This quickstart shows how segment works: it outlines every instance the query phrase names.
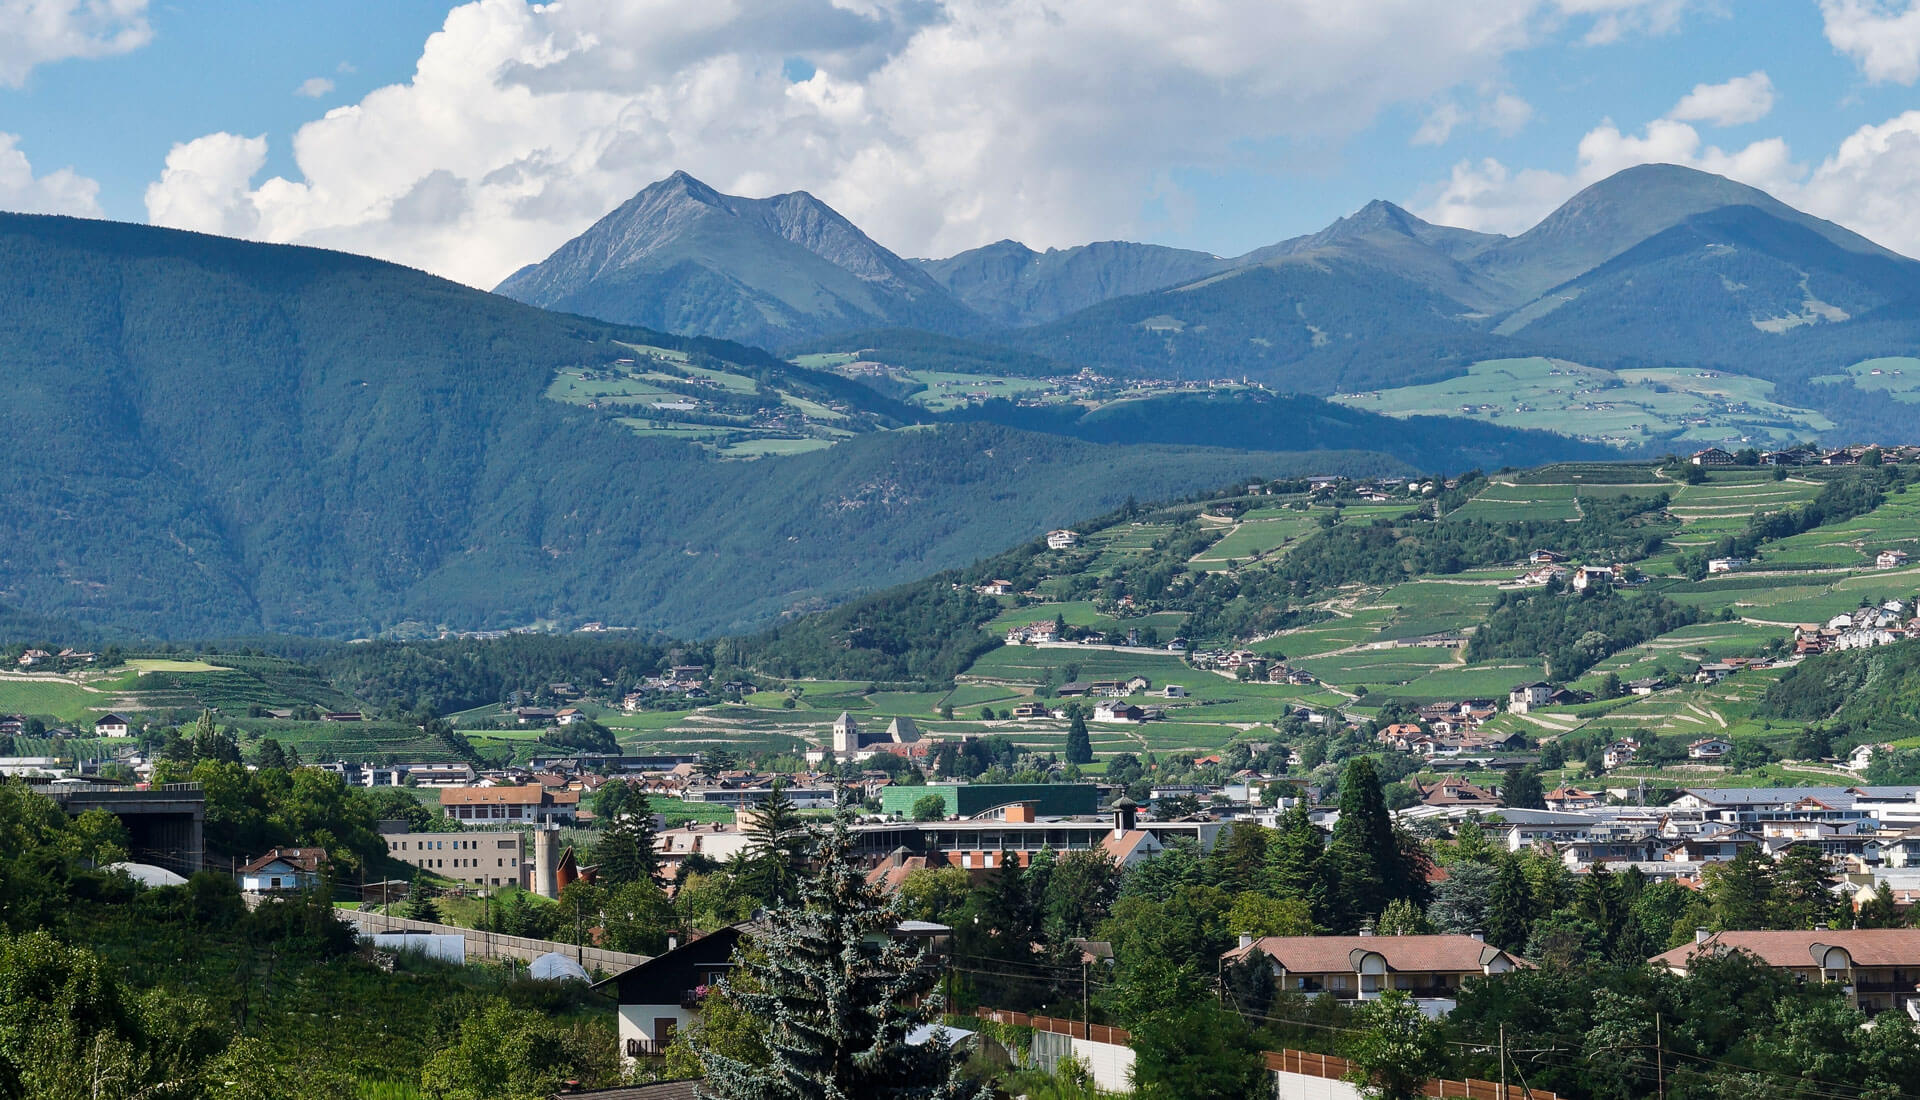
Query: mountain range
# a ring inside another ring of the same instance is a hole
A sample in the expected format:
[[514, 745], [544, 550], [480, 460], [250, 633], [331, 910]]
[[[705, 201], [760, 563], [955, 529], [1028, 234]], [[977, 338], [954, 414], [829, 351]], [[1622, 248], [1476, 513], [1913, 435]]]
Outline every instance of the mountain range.
[[[1589, 453], [1569, 440], [1489, 426], [1419, 428], [1307, 397], [1289, 402], [1228, 401], [1138, 431], [1067, 422], [1012, 425], [975, 417], [941, 418], [835, 374], [801, 368], [753, 347], [552, 313], [384, 262], [339, 253], [67, 217], [0, 215], [0, 435], [10, 442], [0, 487], [0, 624], [80, 624], [94, 633], [170, 637], [283, 633], [337, 635], [604, 622], [691, 637], [744, 629], [1001, 551], [1052, 527], [1138, 499], [1166, 499], [1248, 478], [1341, 471], [1362, 475], [1463, 468], [1514, 454], [1534, 462]], [[568, 379], [634, 380], [644, 374], [679, 406], [746, 400], [814, 411], [831, 450], [731, 462], [647, 418], [667, 413], [630, 404], [569, 402], [554, 391]], [[774, 225], [812, 225], [816, 244], [845, 226], [782, 215], [773, 206], [755, 208]]]
[[1671, 164], [1633, 167], [1587, 187], [1527, 232], [1511, 237], [1434, 225], [1389, 202], [1375, 201], [1321, 231], [1230, 258], [1117, 240], [1042, 253], [1006, 240], [943, 259], [903, 260], [803, 191], [758, 201], [724, 196], [680, 173], [651, 186], [549, 257], [506, 280], [499, 292], [537, 305], [787, 348], [870, 347], [877, 329], [920, 328], [1076, 369], [1171, 377], [1244, 376], [1282, 390], [1324, 395], [1436, 380], [1463, 373], [1476, 360], [1535, 355], [1570, 358], [1594, 366], [1696, 366], [1746, 373], [1777, 383], [1858, 431], [1885, 427], [1850, 386], [1808, 383], [1868, 357], [1904, 354], [1920, 342], [1920, 264], [1735, 181]]
[[[1617, 455], [1599, 443], [1456, 417], [1388, 418], [1327, 396], [1453, 376], [1490, 357], [1550, 354], [1598, 365], [1697, 364], [1772, 379], [1777, 397], [1828, 409], [1843, 427], [1913, 434], [1906, 407], [1833, 372], [1920, 344], [1920, 265], [1740, 185], [1683, 169], [1654, 165], [1597, 183], [1528, 233], [1510, 239], [1432, 225], [1389, 203], [1372, 203], [1323, 231], [1232, 259], [1121, 241], [1039, 253], [1005, 241], [940, 261], [901, 259], [808, 195], [733, 199], [680, 174], [650, 188], [492, 295], [365, 257], [58, 216], [0, 215], [0, 431], [12, 443], [0, 483], [0, 623], [77, 623], [96, 632], [182, 637], [272, 632], [335, 635], [605, 622], [692, 637], [746, 629], [990, 554], [1128, 499], [1166, 499], [1252, 477], [1338, 472], [1375, 476]], [[922, 373], [960, 366], [989, 375], [1247, 376], [1256, 385], [1153, 389], [1110, 401], [915, 403], [898, 377], [804, 367], [727, 335], [820, 351], [876, 349]]]

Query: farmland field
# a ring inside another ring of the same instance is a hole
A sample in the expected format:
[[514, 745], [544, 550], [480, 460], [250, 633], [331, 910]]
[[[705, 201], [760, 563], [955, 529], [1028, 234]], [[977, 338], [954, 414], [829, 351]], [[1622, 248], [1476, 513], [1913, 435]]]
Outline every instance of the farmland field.
[[1471, 366], [1467, 375], [1426, 384], [1357, 394], [1338, 395], [1333, 399], [1369, 411], [1397, 416], [1458, 415], [1514, 427], [1546, 430], [1621, 447], [1639, 446], [1677, 429], [1682, 440], [1697, 444], [1774, 440], [1784, 442], [1832, 429], [1833, 424], [1819, 413], [1774, 403], [1771, 383], [1745, 376], [1693, 370], [1601, 370], [1560, 359], [1532, 358], [1482, 361]]

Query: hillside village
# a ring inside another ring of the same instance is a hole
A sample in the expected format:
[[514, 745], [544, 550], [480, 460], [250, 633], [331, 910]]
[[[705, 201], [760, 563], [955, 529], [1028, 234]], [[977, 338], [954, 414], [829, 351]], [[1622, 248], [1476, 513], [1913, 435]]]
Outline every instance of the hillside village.
[[[1133, 924], [1156, 889], [1219, 905], [1219, 934], [1183, 943], [1183, 957], [1225, 997], [1320, 999], [1358, 1024], [1381, 992], [1400, 989], [1436, 1028], [1484, 1024], [1475, 986], [1600, 956], [1641, 961], [1687, 982], [1705, 958], [1738, 949], [1796, 982], [1840, 989], [1850, 1011], [1920, 1013], [1920, 1001], [1890, 976], [1920, 969], [1920, 934], [1904, 928], [1920, 896], [1920, 726], [1844, 686], [1871, 674], [1892, 701], [1919, 691], [1919, 508], [1907, 499], [1909, 454], [1884, 447], [1874, 461], [1781, 477], [1760, 455], [1431, 477], [1262, 481], [1049, 530], [1011, 553], [752, 639], [664, 646], [595, 624], [567, 635], [466, 636], [345, 648], [309, 663], [265, 654], [15, 644], [0, 682], [0, 723], [0, 770], [73, 810], [131, 796], [204, 807], [204, 843], [147, 831], [132, 862], [182, 876], [212, 868], [250, 897], [327, 889], [365, 937], [512, 935], [591, 962], [619, 1055], [604, 1073], [667, 1076], [703, 1011], [682, 983], [725, 972], [751, 906], [778, 890], [767, 830], [798, 837], [838, 815], [857, 877], [910, 914], [894, 934], [968, 972], [953, 1027], [1061, 1036], [1105, 1089], [1125, 1090], [1149, 1021], [1067, 987], [1083, 960], [1121, 988], [1146, 980]], [[316, 773], [369, 816], [346, 848], [297, 831], [232, 834], [226, 784]], [[1046, 893], [1068, 867], [1092, 884], [1078, 918], [1050, 917], [1022, 933], [1055, 970], [1036, 985], [994, 977], [1004, 945], [961, 928], [1009, 881]], [[410, 663], [446, 669], [507, 645], [521, 652], [496, 697], [440, 715], [367, 692]], [[1273, 1088], [1336, 1076], [1333, 1047], [1290, 1033], [1259, 1056]], [[1630, 898], [1653, 918], [1609, 916], [1585, 947], [1553, 930]], [[657, 890], [663, 914], [650, 924], [613, 921], [605, 898]], [[943, 682], [884, 672], [938, 646], [951, 671]], [[1334, 897], [1303, 885], [1338, 866], [1376, 883]], [[1541, 884], [1562, 900], [1499, 901], [1501, 875]], [[598, 915], [575, 928], [559, 915], [589, 896]], [[380, 886], [344, 896], [342, 874]]]

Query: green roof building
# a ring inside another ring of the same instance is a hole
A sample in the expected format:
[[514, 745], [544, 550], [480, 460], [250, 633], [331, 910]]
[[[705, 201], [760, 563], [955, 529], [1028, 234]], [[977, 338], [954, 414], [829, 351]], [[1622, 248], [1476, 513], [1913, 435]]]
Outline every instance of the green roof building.
[[890, 785], [881, 791], [881, 807], [887, 814], [910, 817], [916, 801], [929, 795], [943, 797], [948, 817], [969, 817], [1012, 803], [1033, 802], [1038, 816], [1057, 817], [1099, 813], [1097, 784], [1088, 783], [1040, 784], [976, 784], [942, 783], [920, 786]]

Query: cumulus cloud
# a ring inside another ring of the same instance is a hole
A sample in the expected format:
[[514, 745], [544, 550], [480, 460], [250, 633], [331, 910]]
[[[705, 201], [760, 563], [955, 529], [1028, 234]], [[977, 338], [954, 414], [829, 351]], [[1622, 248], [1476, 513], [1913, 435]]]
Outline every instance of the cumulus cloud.
[[1911, 0], [1821, 0], [1824, 34], [1835, 50], [1851, 58], [1870, 82], [1910, 85], [1920, 78], [1920, 7]]
[[1910, 256], [1920, 256], [1920, 220], [1913, 215], [1920, 206], [1920, 111], [1908, 111], [1882, 124], [1864, 126], [1851, 135], [1802, 182], [1780, 197], [1815, 213], [1845, 225], [1879, 243]]
[[265, 136], [249, 137], [220, 132], [171, 147], [161, 178], [146, 189], [145, 201], [151, 222], [231, 236], [252, 236], [258, 228], [258, 210], [248, 191], [251, 179], [263, 168], [268, 151]]
[[[809, 189], [902, 253], [939, 255], [1010, 235], [1044, 247], [1128, 231], [1147, 208], [1182, 209], [1172, 172], [1234, 162], [1250, 143], [1276, 138], [1337, 139], [1362, 129], [1385, 106], [1441, 101], [1455, 87], [1476, 86], [1506, 55], [1570, 24], [1661, 25], [1679, 9], [1671, 0], [1486, 0], [1467, 8], [1421, 0], [1207, 0], [1171, 21], [1159, 0], [1058, 0], [1045, 6], [989, 0], [719, 0], [571, 0], [566, 5], [477, 0], [454, 9], [425, 45], [411, 81], [375, 91], [298, 129], [291, 146], [298, 173], [253, 184], [262, 159], [232, 135], [211, 135], [177, 148], [148, 194], [149, 218], [161, 223], [371, 252], [484, 287], [546, 253], [644, 185], [680, 167], [735, 194]], [[1499, 130], [1525, 123], [1525, 102], [1495, 95], [1475, 115]]]
[[18, 135], [0, 133], [0, 210], [24, 213], [60, 214], [99, 217], [102, 213], [97, 199], [100, 184], [66, 167], [36, 178], [28, 158], [20, 148]]
[[147, 0], [0, 0], [0, 65], [0, 86], [21, 87], [35, 67], [47, 63], [76, 58], [95, 58], [129, 52], [145, 45], [153, 35], [146, 18]]
[[1720, 84], [1699, 84], [1669, 112], [1668, 118], [1686, 121], [1701, 121], [1724, 127], [1755, 122], [1770, 113], [1774, 104], [1775, 94], [1770, 78], [1763, 70], [1737, 77]]
[[334, 81], [326, 77], [310, 77], [297, 86], [294, 92], [296, 96], [307, 98], [321, 98], [331, 93], [335, 87]]

